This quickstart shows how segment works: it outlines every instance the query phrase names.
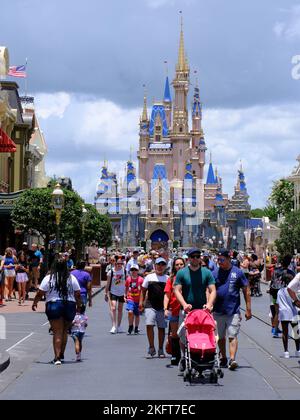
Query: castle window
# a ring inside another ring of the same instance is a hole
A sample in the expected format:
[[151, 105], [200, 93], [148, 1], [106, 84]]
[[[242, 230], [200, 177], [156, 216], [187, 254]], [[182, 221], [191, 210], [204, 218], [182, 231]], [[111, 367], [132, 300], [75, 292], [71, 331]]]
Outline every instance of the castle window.
[[179, 130], [181, 134], [183, 131], [182, 125]]
[[155, 129], [157, 133], [160, 133], [161, 131], [161, 126], [156, 126]]
[[174, 170], [174, 174], [175, 178], [177, 173], [176, 170]]
[[155, 137], [155, 141], [158, 142], [162, 141], [161, 140], [161, 136], [160, 135], [156, 135]]
[[182, 156], [182, 149], [180, 149], [180, 156]]

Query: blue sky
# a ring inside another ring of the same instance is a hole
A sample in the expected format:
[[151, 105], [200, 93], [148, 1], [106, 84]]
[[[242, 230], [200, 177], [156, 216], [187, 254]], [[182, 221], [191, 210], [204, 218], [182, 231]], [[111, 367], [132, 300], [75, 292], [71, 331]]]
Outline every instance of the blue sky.
[[[168, 60], [169, 76], [173, 78], [179, 42], [179, 10], [183, 10], [184, 20], [185, 45], [192, 72], [197, 69], [203, 107], [203, 125], [207, 145], [213, 156], [213, 161], [223, 179], [224, 191], [232, 195], [240, 160], [242, 160], [253, 207], [265, 205], [273, 181], [290, 173], [300, 152], [299, 130], [300, 122], [299, 81], [292, 78], [292, 57], [300, 53], [300, 2], [287, 0], [270, 0], [246, 2], [235, 0], [114, 0], [108, 2], [100, 0], [73, 1], [67, 0], [44, 2], [37, 0], [12, 0], [1, 5], [2, 14], [13, 17], [2, 22], [0, 30], [0, 43], [9, 48], [11, 65], [23, 64], [28, 56], [29, 92], [36, 97], [36, 107], [49, 149], [46, 166], [48, 174], [64, 175], [72, 178], [74, 186], [85, 199], [92, 203], [101, 164], [106, 157], [112, 170], [124, 168], [131, 146], [138, 148], [138, 124], [143, 98], [143, 83], [147, 86], [150, 105], [153, 99], [160, 99], [163, 93], [165, 73], [164, 60]], [[19, 87], [24, 91], [24, 85], [22, 80]]]

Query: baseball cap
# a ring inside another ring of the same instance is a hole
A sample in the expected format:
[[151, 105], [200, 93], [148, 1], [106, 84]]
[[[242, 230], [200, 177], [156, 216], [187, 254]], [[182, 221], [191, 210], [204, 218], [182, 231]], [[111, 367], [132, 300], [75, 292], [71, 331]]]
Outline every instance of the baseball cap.
[[218, 253], [219, 256], [222, 256], [228, 258], [230, 257], [230, 252], [226, 249], [221, 249]]
[[28, 246], [28, 243], [27, 242], [23, 242], [23, 244], [21, 245]]
[[188, 250], [187, 254], [189, 257], [194, 254], [198, 254], [201, 255], [201, 250], [198, 248], [190, 248], [192, 249]]
[[134, 269], [137, 270], [139, 270], [139, 266], [137, 264], [133, 264], [130, 268], [130, 271]]
[[155, 264], [163, 263], [167, 265], [167, 263], [165, 259], [161, 257], [160, 257], [155, 260]]

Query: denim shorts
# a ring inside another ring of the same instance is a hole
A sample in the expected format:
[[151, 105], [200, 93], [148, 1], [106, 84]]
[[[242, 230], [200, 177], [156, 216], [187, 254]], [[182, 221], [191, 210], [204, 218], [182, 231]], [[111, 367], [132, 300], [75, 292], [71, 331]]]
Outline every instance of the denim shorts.
[[135, 316], [139, 316], [140, 315], [139, 308], [139, 303], [134, 302], [129, 300], [128, 302], [127, 300], [126, 310], [128, 311], [132, 311]]
[[68, 322], [72, 322], [75, 317], [76, 313], [76, 303], [74, 302], [69, 301], [65, 302], [61, 300], [57, 300], [59, 301], [48, 302], [46, 305], [46, 314], [48, 318], [49, 321], [53, 320], [57, 320], [61, 318]]
[[177, 316], [169, 315], [168, 317], [168, 321], [174, 323], [178, 323], [179, 321], [179, 315]]
[[82, 341], [85, 334], [84, 332], [74, 331], [75, 332], [71, 332], [71, 335], [74, 341], [77, 339], [81, 342]]

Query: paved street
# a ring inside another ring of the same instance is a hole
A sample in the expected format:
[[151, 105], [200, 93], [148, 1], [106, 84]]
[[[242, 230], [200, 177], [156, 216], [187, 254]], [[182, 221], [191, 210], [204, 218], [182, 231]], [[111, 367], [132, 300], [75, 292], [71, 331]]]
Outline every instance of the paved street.
[[[143, 324], [141, 336], [129, 336], [125, 334], [109, 335], [110, 321], [107, 305], [104, 301], [102, 293], [95, 297], [93, 308], [88, 311], [89, 319], [88, 331], [84, 342], [83, 363], [75, 363], [73, 342], [69, 339], [65, 365], [58, 367], [48, 364], [53, 357], [50, 337], [44, 314], [7, 314], [7, 321], [10, 329], [14, 327], [10, 334], [6, 349], [10, 347], [11, 365], [0, 376], [0, 399], [108, 399], [112, 400], [119, 399], [170, 399], [174, 400], [201, 399], [276, 399], [299, 398], [300, 382], [292, 375], [299, 374], [300, 370], [296, 359], [284, 360], [280, 358], [282, 352], [281, 341], [272, 339], [270, 335], [270, 328], [257, 319], [243, 324], [243, 331], [240, 336], [239, 363], [241, 368], [236, 372], [231, 372], [226, 369], [224, 379], [220, 380], [219, 386], [198, 384], [191, 386], [185, 384], [175, 368], [169, 366], [169, 359], [163, 360], [159, 359], [147, 360], [145, 356], [147, 345]], [[268, 295], [253, 301], [254, 310], [261, 311], [263, 304], [268, 305]], [[13, 338], [16, 343], [23, 338], [27, 338], [13, 348]]]

